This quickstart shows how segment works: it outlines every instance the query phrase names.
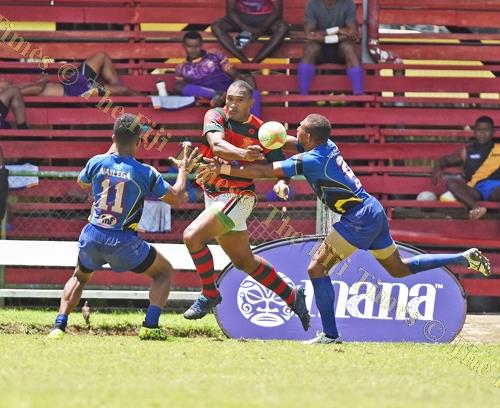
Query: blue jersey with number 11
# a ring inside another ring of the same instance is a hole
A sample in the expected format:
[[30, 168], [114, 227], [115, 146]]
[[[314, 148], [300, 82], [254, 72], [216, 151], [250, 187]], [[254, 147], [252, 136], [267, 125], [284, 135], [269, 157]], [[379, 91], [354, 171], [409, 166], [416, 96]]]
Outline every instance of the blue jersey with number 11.
[[92, 225], [114, 230], [131, 230], [136, 231], [142, 214], [145, 196], [150, 192], [160, 198], [168, 192], [169, 186], [158, 171], [151, 166], [141, 163], [131, 156], [121, 156], [117, 154], [96, 155], [90, 159], [79, 175], [79, 179], [82, 183], [91, 184], [92, 193], [94, 200], [89, 221]]
[[361, 184], [359, 180], [344, 160], [336, 144], [329, 140], [325, 143], [320, 145], [309, 151], [295, 155], [284, 161], [280, 162], [281, 167], [285, 176], [290, 177], [296, 175], [304, 175], [318, 197], [328, 208], [337, 213], [342, 214], [348, 213], [352, 209], [359, 206], [366, 199], [370, 197]]

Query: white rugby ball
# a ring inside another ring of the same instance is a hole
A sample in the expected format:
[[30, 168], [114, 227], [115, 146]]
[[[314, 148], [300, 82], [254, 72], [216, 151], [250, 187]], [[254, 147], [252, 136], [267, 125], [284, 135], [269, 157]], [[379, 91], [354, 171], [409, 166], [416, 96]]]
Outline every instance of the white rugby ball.
[[258, 137], [261, 145], [267, 149], [272, 150], [280, 148], [285, 144], [286, 140], [287, 133], [285, 127], [281, 123], [274, 121], [270, 121], [262, 124], [258, 132]]

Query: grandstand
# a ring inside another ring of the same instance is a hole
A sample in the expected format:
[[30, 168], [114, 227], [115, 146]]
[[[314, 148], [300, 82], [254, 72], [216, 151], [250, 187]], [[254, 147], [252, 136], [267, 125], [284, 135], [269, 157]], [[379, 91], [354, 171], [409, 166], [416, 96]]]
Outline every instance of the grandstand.
[[[302, 54], [302, 41], [299, 36], [306, 0], [287, 0], [285, 4], [285, 18], [292, 26], [289, 37], [272, 58], [261, 64], [237, 64], [237, 68], [254, 73], [262, 93], [262, 119], [285, 122], [292, 135], [304, 116], [311, 112], [322, 113], [335, 124], [332, 135], [368, 191], [380, 198], [388, 212], [394, 238], [433, 251], [443, 248], [459, 250], [473, 246], [482, 247], [494, 266], [500, 264], [500, 203], [482, 203], [489, 212], [478, 221], [469, 221], [461, 205], [454, 202], [422, 202], [415, 199], [419, 192], [428, 190], [440, 195], [445, 187], [431, 185], [431, 161], [451, 151], [472, 137], [471, 127], [478, 116], [487, 115], [500, 125], [500, 2], [485, 0], [479, 3], [462, 0], [447, 1], [413, 0], [365, 0], [369, 16], [363, 21], [363, 0], [357, 0], [359, 25], [366, 24], [368, 35], [377, 40], [380, 47], [400, 57], [403, 63], [365, 62], [365, 96], [351, 96], [345, 67], [332, 64], [321, 66], [308, 96], [298, 95], [296, 68]], [[3, 220], [3, 239], [75, 241], [88, 216], [89, 202], [78, 190], [73, 177], [89, 157], [108, 150], [113, 108], [120, 105], [129, 113], [139, 113], [166, 128], [173, 135], [163, 149], [146, 144], [137, 157], [166, 172], [166, 158], [179, 152], [178, 142], [188, 139], [196, 145], [201, 139], [201, 125], [206, 106], [197, 106], [178, 111], [154, 110], [146, 93], [153, 93], [157, 80], [164, 80], [170, 90], [174, 84], [173, 69], [185, 55], [181, 45], [182, 32], [192, 28], [202, 31], [206, 49], [222, 49], [208, 29], [211, 23], [225, 14], [225, 1], [221, 0], [57, 0], [53, 4], [32, 0], [5, 1], [0, 10], [0, 77], [19, 83], [32, 81], [39, 77], [41, 64], [51, 80], [56, 81], [58, 68], [66, 62], [77, 62], [98, 51], [105, 51], [113, 60], [125, 84], [146, 96], [94, 97], [26, 97], [28, 129], [0, 129], [0, 145], [10, 163], [30, 162], [39, 165], [39, 181], [37, 187], [11, 192], [9, 217]], [[21, 288], [54, 288], [64, 283], [73, 268], [7, 266], [0, 276], [0, 287]], [[295, 180], [295, 200], [279, 203], [280, 213], [295, 230], [305, 235], [317, 233], [317, 203], [305, 180]], [[277, 203], [267, 201], [266, 194], [274, 183], [260, 180], [256, 185], [260, 200], [249, 224], [255, 244], [278, 238], [283, 218], [269, 218]], [[183, 230], [204, 206], [199, 198], [172, 210], [172, 226], [169, 232], [145, 234], [146, 239], [161, 243], [181, 243]], [[454, 270], [469, 296], [500, 296], [499, 270], [487, 281], [473, 276], [462, 266]], [[132, 275], [113, 275], [105, 272], [94, 283], [98, 286], [143, 287], [146, 281]], [[381, 24], [400, 27], [420, 25], [447, 27], [443, 32], [379, 33]], [[196, 290], [199, 286], [198, 277], [191, 270], [177, 271], [174, 284], [179, 290]], [[248, 51], [251, 56], [258, 47], [252, 44]]]

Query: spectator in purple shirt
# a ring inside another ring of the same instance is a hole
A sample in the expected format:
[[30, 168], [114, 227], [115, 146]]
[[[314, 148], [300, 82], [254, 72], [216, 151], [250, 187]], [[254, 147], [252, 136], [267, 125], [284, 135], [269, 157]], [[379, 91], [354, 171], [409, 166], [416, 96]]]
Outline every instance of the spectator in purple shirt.
[[237, 71], [223, 54], [218, 51], [209, 52], [203, 49], [203, 43], [201, 35], [195, 31], [188, 31], [183, 38], [183, 44], [186, 54], [186, 61], [177, 66], [175, 75], [176, 81], [174, 87], [174, 93], [180, 94], [186, 96], [193, 96], [210, 100], [211, 105], [215, 107], [222, 107], [225, 103], [225, 93], [230, 84], [237, 79], [243, 80], [251, 85], [254, 89], [254, 99], [255, 101], [252, 113], [257, 116], [260, 114], [260, 93], [256, 89], [255, 79], [249, 74], [244, 74]]

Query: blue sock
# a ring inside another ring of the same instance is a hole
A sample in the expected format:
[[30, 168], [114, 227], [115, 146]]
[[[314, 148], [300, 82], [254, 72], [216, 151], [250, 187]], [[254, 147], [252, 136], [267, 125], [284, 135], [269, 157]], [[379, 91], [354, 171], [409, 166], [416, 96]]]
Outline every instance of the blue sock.
[[302, 95], [308, 95], [311, 83], [315, 75], [315, 66], [312, 64], [303, 63], [299, 63], [298, 68], [299, 92]]
[[186, 84], [183, 88], [182, 91], [182, 95], [184, 96], [188, 96], [203, 97], [207, 99], [211, 99], [215, 94], [216, 93], [213, 89], [197, 85], [190, 84]]
[[58, 314], [56, 317], [54, 325], [54, 328], [58, 328], [64, 331], [65, 331], [67, 324], [68, 319], [68, 315], [66, 314]]
[[147, 310], [145, 320], [143, 325], [150, 328], [154, 328], [158, 327], [159, 319], [161, 311], [160, 307], [154, 305], [150, 305]]
[[321, 315], [321, 319], [323, 327], [323, 330], [326, 336], [332, 338], [336, 338], [339, 336], [338, 331], [336, 326], [334, 306], [335, 296], [334, 290], [330, 278], [328, 276], [320, 278], [312, 278], [311, 281], [313, 285], [316, 303], [316, 304]]
[[468, 266], [468, 262], [466, 258], [460, 253], [458, 254], [427, 254], [419, 255], [409, 258], [405, 259], [404, 261], [409, 267], [412, 273], [415, 273], [435, 268], [452, 264]]
[[260, 118], [261, 110], [261, 96], [260, 91], [256, 90], [254, 90], [253, 93], [254, 104], [251, 109], [251, 113], [255, 116], [259, 118]]
[[364, 93], [364, 87], [363, 83], [364, 79], [364, 69], [360, 66], [356, 66], [347, 69], [346, 72], [349, 79], [351, 83], [354, 96], [355, 95], [360, 95]]

